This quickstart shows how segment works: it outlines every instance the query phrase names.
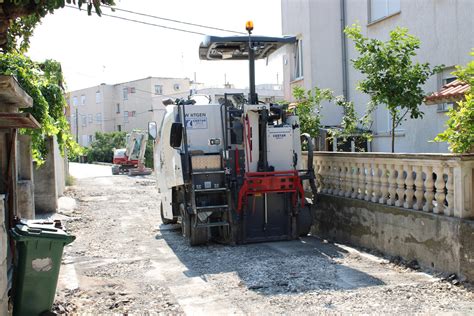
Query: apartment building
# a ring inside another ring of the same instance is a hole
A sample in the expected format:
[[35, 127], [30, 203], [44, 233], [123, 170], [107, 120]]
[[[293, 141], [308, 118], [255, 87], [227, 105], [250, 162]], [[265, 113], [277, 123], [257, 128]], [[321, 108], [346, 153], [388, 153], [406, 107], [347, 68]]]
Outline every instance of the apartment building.
[[104, 84], [69, 92], [67, 98], [69, 105], [69, 120], [72, 134], [76, 137], [77, 142], [83, 146], [88, 146], [93, 140], [96, 132], [131, 131], [135, 129], [146, 130], [149, 121], [156, 121], [160, 120], [165, 110], [162, 99], [170, 97], [174, 98], [188, 96], [190, 89], [190, 80], [186, 78], [171, 78], [150, 77], [112, 85]]
[[[288, 50], [284, 57], [284, 94], [287, 99], [291, 99], [291, 91], [295, 86], [328, 88], [354, 102], [358, 112], [363, 113], [369, 100], [368, 96], [356, 90], [357, 82], [363, 78], [361, 74], [353, 68], [350, 60], [357, 57], [353, 42], [344, 36], [343, 29], [348, 25], [359, 23], [365, 36], [382, 40], [387, 40], [391, 30], [398, 26], [408, 28], [410, 34], [417, 36], [421, 41], [421, 46], [417, 53], [416, 61], [428, 62], [432, 65], [445, 65], [443, 72], [430, 78], [423, 88], [428, 93], [439, 90], [442, 85], [453, 80], [452, 72], [456, 65], [465, 65], [471, 58], [469, 53], [474, 46], [474, 1], [465, 0], [293, 0], [281, 0], [283, 34], [298, 36], [298, 44]], [[447, 109], [453, 104], [424, 105], [420, 106], [424, 114], [423, 119], [405, 121], [396, 131], [396, 152], [448, 152], [447, 144], [430, 142], [438, 133], [444, 130]], [[374, 122], [371, 128], [374, 136], [371, 146], [372, 151], [390, 152], [390, 115], [382, 104], [374, 114]], [[329, 126], [339, 125], [342, 116], [341, 109], [327, 102], [322, 109], [322, 124]]]

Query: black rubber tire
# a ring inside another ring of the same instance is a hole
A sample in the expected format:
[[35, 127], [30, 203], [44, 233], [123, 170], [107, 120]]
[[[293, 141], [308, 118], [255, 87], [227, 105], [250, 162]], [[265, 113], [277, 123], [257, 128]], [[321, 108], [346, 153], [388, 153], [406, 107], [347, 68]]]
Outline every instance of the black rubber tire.
[[299, 237], [303, 237], [308, 235], [311, 229], [313, 218], [311, 211], [311, 205], [306, 204], [304, 208], [300, 209], [300, 212], [299, 212], [297, 221], [298, 225], [298, 235]]
[[182, 236], [188, 239], [190, 238], [190, 225], [191, 227], [190, 216], [184, 210], [184, 206], [182, 205], [180, 205], [181, 225], [182, 232]]
[[199, 228], [195, 227], [195, 224], [197, 220], [197, 216], [195, 215], [191, 215], [190, 235], [189, 240], [191, 246], [196, 246], [206, 244], [208, 240], [208, 228]]
[[164, 204], [160, 203], [160, 214], [162, 222], [162, 223], [166, 225], [171, 224], [175, 224], [177, 223], [177, 219], [173, 218], [175, 219], [169, 220], [171, 219], [166, 219], [164, 216], [163, 209], [163, 205]]

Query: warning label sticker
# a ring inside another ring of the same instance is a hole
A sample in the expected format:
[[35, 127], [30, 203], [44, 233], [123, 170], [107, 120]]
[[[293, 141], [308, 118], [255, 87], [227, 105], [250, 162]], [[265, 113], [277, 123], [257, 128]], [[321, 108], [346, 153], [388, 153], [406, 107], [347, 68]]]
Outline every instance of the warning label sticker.
[[186, 128], [189, 129], [207, 129], [208, 127], [208, 122], [207, 118], [206, 113], [186, 113], [185, 121], [186, 123]]

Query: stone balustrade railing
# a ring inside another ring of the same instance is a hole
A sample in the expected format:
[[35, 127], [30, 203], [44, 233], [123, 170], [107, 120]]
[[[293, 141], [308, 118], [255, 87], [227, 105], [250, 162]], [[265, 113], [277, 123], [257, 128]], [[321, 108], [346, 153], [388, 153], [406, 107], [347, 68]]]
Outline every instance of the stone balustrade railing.
[[463, 155], [447, 154], [402, 154], [368, 153], [324, 152], [314, 152], [314, 159], [313, 163], [317, 179], [317, 185], [319, 193], [363, 200], [387, 205], [463, 218], [474, 218], [474, 154]]

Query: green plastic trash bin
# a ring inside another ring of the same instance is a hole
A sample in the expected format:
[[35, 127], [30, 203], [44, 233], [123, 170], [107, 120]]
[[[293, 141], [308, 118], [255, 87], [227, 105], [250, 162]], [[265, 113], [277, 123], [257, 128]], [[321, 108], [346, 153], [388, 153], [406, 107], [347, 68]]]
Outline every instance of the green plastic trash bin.
[[64, 246], [74, 241], [76, 236], [70, 235], [60, 228], [60, 222], [49, 222], [28, 220], [19, 223], [11, 231], [12, 236], [16, 243], [17, 257], [15, 269], [13, 300], [13, 316], [27, 316], [40, 315], [51, 310], [55, 295], [62, 256]]

